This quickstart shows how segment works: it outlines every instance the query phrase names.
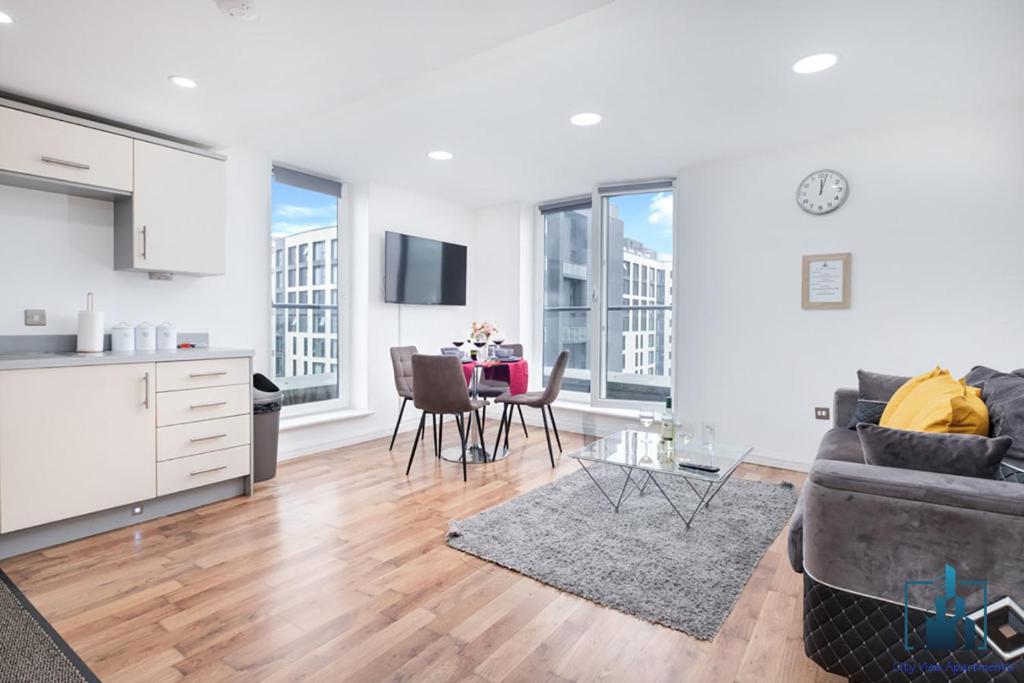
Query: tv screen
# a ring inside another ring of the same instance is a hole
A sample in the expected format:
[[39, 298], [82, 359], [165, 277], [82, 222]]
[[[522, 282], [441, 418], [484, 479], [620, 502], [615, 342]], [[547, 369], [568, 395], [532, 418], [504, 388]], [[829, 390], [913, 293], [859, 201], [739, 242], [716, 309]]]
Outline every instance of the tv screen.
[[453, 305], [464, 306], [466, 302], [466, 270], [467, 250], [465, 246], [388, 231], [386, 235], [385, 254], [385, 301], [389, 303], [399, 303], [433, 305]]

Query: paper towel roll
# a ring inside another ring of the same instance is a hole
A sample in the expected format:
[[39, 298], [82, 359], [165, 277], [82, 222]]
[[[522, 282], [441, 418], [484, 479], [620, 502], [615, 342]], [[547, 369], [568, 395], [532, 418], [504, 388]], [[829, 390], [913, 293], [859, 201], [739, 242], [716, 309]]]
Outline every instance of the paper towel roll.
[[77, 351], [81, 353], [102, 353], [104, 349], [104, 312], [94, 310], [93, 295], [90, 291], [87, 295], [87, 309], [79, 311], [78, 318]]

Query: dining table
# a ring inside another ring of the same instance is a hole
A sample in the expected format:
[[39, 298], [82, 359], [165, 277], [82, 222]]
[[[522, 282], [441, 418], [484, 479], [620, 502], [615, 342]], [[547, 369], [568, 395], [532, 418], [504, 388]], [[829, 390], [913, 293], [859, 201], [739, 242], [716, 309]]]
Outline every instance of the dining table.
[[[463, 359], [462, 366], [470, 395], [473, 400], [479, 400], [479, 383], [482, 376], [490, 380], [503, 381], [509, 383], [509, 393], [514, 395], [527, 392], [529, 381], [528, 364], [525, 359], [506, 360], [498, 358], [488, 358], [483, 360]], [[471, 420], [467, 422], [469, 434], [467, 438], [466, 459], [468, 464], [480, 464], [491, 463], [507, 458], [509, 451], [503, 447], [496, 449], [488, 449], [478, 430], [474, 429]], [[451, 462], [462, 462], [462, 447], [451, 447], [441, 450], [441, 458]]]

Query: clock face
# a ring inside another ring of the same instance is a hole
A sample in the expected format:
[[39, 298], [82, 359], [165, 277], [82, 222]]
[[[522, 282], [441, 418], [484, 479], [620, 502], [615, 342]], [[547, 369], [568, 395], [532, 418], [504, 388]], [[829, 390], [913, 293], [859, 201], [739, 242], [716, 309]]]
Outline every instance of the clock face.
[[843, 175], [833, 170], [823, 169], [812, 173], [802, 180], [796, 191], [796, 200], [801, 209], [809, 213], [817, 215], [826, 214], [838, 209], [845, 201], [849, 191], [847, 181]]

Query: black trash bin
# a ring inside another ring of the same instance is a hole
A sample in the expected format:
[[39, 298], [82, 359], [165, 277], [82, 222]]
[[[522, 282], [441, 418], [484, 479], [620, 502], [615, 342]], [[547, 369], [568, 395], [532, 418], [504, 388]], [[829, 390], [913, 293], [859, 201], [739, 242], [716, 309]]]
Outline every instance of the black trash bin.
[[271, 479], [276, 475], [277, 463], [280, 413], [282, 406], [283, 392], [263, 374], [255, 373], [253, 377], [253, 425], [254, 447], [253, 453], [254, 469], [254, 483]]

